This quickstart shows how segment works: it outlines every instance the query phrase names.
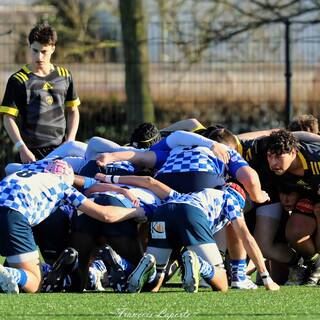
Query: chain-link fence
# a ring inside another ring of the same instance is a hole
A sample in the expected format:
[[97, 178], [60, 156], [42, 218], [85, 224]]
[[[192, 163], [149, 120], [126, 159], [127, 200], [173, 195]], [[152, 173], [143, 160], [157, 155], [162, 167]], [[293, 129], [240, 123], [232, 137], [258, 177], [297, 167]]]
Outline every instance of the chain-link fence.
[[[205, 49], [199, 50], [199, 41], [192, 31], [194, 26], [187, 22], [183, 25], [190, 38], [182, 44], [176, 41], [170, 32], [161, 29], [161, 24], [151, 21], [148, 26], [148, 41], [150, 61], [150, 87], [156, 110], [157, 122], [160, 126], [184, 117], [194, 117], [206, 124], [219, 122], [226, 125], [236, 132], [241, 131], [283, 126], [285, 119], [286, 83], [285, 75], [286, 69], [286, 53], [285, 24], [281, 23], [265, 26], [253, 31], [244, 33], [223, 42], [208, 43]], [[107, 24], [102, 23], [94, 30], [107, 30], [108, 39], [113, 41], [113, 45], [100, 48], [81, 59], [74, 55], [65, 57], [63, 53], [66, 47], [73, 48], [73, 42], [57, 45], [57, 58], [53, 57], [53, 62], [69, 68], [72, 72], [79, 95], [83, 103], [81, 107], [81, 125], [78, 138], [84, 140], [95, 134], [102, 135], [123, 142], [123, 138], [118, 135], [126, 131], [125, 86], [125, 75], [119, 23]], [[320, 79], [320, 40], [319, 36], [320, 26], [316, 24], [300, 23], [292, 21], [290, 25], [290, 46], [292, 73], [292, 100], [293, 114], [302, 113], [312, 113], [319, 116], [320, 92], [318, 88]], [[33, 24], [20, 23], [0, 24], [0, 94], [2, 97], [8, 77], [28, 61], [28, 47], [26, 36]], [[197, 59], [190, 59], [190, 53], [198, 52]], [[5, 162], [13, 159], [4, 155]], [[5, 154], [10, 154], [5, 147]]]

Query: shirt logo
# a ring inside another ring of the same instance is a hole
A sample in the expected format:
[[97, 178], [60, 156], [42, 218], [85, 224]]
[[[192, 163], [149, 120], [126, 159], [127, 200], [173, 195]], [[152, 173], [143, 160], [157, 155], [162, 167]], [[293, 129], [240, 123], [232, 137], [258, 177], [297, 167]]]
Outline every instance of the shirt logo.
[[53, 101], [53, 97], [51, 96], [47, 96], [45, 99], [47, 104], [50, 105], [52, 105]]
[[43, 87], [43, 90], [48, 90], [53, 88], [53, 86], [48, 82], [46, 82]]
[[154, 239], [166, 239], [165, 222], [163, 221], [159, 222], [151, 222], [151, 238]]

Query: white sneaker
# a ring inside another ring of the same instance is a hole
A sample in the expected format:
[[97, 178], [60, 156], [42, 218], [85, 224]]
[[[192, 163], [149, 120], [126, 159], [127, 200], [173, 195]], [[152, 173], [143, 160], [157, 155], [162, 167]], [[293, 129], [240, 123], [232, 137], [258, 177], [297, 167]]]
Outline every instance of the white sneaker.
[[231, 288], [234, 289], [250, 290], [254, 290], [258, 288], [258, 287], [251, 279], [247, 277], [245, 280], [241, 281], [232, 281], [231, 284]]
[[199, 279], [200, 265], [198, 257], [196, 253], [190, 250], [188, 250], [183, 253], [182, 258], [183, 266], [184, 266], [183, 287], [186, 292], [193, 293], [199, 292], [198, 291], [199, 283]]
[[19, 293], [19, 289], [17, 284], [13, 277], [3, 265], [0, 265], [0, 287], [3, 291], [4, 293], [13, 294], [17, 294]]

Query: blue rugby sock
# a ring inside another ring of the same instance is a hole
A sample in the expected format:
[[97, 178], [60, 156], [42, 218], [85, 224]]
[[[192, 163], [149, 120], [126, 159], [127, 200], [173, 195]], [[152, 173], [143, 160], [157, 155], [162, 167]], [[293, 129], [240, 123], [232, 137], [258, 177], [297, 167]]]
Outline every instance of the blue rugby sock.
[[126, 260], [127, 259], [121, 257], [122, 256], [119, 256], [120, 258], [119, 263], [121, 267], [122, 267], [126, 274], [127, 275], [131, 274], [131, 273], [133, 270], [134, 269], [132, 264]]
[[214, 266], [213, 266], [205, 260], [199, 256], [198, 257], [200, 265], [200, 275], [206, 282], [210, 282], [210, 280], [212, 280], [215, 274], [215, 270]]
[[9, 267], [5, 267], [10, 274], [19, 286], [22, 287], [26, 284], [27, 280], [27, 276], [26, 272], [22, 269], [18, 269]]
[[246, 280], [246, 270], [247, 264], [246, 259], [242, 259], [238, 260], [230, 260], [231, 276], [231, 280], [234, 281], [242, 281]]

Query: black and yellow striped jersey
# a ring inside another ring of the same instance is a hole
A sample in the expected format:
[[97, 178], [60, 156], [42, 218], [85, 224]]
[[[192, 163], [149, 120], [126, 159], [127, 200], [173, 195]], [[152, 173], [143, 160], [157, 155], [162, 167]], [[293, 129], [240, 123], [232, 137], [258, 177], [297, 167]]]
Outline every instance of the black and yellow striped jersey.
[[53, 70], [49, 75], [42, 77], [36, 75], [25, 65], [18, 71], [9, 78], [0, 110], [1, 113], [7, 114], [15, 117], [19, 117], [19, 127], [22, 138], [29, 148], [36, 148], [52, 146], [58, 146], [63, 140], [66, 128], [65, 107], [76, 107], [81, 103], [75, 89], [71, 73], [65, 68], [58, 66], [53, 66]]
[[287, 173], [281, 177], [291, 183], [295, 184], [305, 191], [310, 193], [310, 196], [316, 197], [320, 200], [320, 142], [310, 142], [306, 143], [304, 142], [300, 142], [299, 149], [297, 155], [299, 158], [303, 167], [304, 172], [303, 176], [297, 176]]
[[277, 177], [269, 168], [267, 160], [267, 152], [266, 145], [269, 137], [264, 137], [258, 139], [242, 141], [241, 144], [243, 156], [252, 167], [258, 172], [262, 186], [268, 189], [269, 192], [277, 191], [276, 186], [282, 183], [298, 186], [300, 190], [304, 190], [306, 192], [310, 192], [310, 196], [314, 198], [320, 188], [320, 142], [306, 142], [300, 139], [299, 143], [299, 147], [297, 155], [301, 161], [304, 171], [304, 176], [298, 176], [288, 173]]

